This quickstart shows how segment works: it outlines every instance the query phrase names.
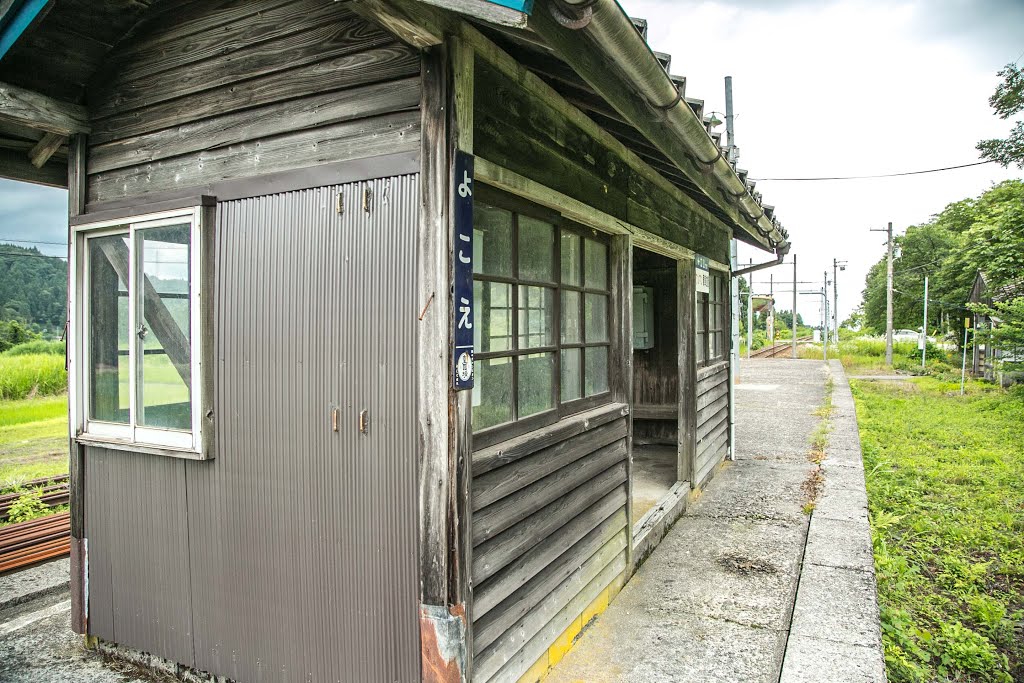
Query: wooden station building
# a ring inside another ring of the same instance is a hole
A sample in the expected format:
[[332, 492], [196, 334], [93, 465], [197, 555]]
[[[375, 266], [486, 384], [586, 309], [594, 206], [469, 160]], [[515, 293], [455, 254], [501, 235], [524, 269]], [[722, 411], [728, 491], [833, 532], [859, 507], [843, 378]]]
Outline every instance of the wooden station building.
[[0, 176], [68, 188], [73, 626], [90, 640], [237, 681], [536, 681], [617, 591], [730, 451], [730, 239], [742, 240], [780, 257], [789, 249], [785, 232], [727, 156], [702, 109], [664, 55], [649, 50], [643, 23], [630, 20], [613, 0], [539, 0], [517, 8], [474, 0], [0, 0]]

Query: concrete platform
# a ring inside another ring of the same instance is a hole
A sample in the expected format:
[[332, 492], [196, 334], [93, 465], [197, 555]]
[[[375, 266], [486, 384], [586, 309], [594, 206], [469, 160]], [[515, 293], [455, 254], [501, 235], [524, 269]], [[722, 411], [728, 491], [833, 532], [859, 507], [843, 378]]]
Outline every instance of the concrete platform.
[[[584, 630], [575, 646], [545, 679], [554, 683], [653, 682], [755, 682], [852, 681], [868, 683], [885, 680], [880, 645], [872, 559], [858, 440], [847, 424], [842, 425], [841, 443], [828, 444], [844, 455], [830, 483], [827, 469], [822, 506], [809, 517], [802, 509], [806, 498], [801, 486], [816, 466], [808, 460], [810, 438], [822, 418], [814, 414], [823, 403], [827, 378], [838, 371], [820, 362], [768, 359], [742, 362], [737, 397], [737, 460], [723, 465], [700, 498], [688, 510], [636, 573], [610, 607]], [[836, 412], [856, 427], [851, 397]], [[837, 378], [835, 387], [849, 386]]]

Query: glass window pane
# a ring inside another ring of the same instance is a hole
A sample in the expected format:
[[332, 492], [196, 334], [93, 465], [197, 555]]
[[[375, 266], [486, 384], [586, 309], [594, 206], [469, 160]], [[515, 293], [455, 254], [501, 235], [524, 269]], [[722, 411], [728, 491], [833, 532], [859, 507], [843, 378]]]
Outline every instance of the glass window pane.
[[580, 287], [582, 275], [582, 246], [580, 236], [572, 232], [562, 231], [560, 240], [561, 280], [563, 284]]
[[553, 397], [555, 358], [554, 353], [540, 353], [521, 356], [518, 362], [519, 367], [518, 388], [518, 417], [521, 418], [554, 408]]
[[590, 347], [585, 349], [585, 396], [591, 396], [608, 391], [608, 347]]
[[512, 285], [505, 283], [474, 281], [474, 304], [476, 308], [475, 314], [474, 343], [476, 351], [480, 353], [507, 351], [512, 350]]
[[575, 291], [563, 290], [561, 294], [561, 343], [581, 343], [581, 326], [580, 293]]
[[526, 216], [520, 215], [518, 219], [519, 230], [518, 243], [518, 265], [520, 279], [533, 281], [554, 282], [554, 230], [552, 225], [543, 221]]
[[607, 295], [591, 294], [587, 293], [585, 297], [585, 319], [586, 343], [609, 341], [608, 329], [608, 299]]
[[475, 375], [472, 396], [472, 429], [477, 430], [512, 421], [512, 374], [513, 363], [510, 357], [476, 360], [474, 369]]
[[576, 348], [570, 348], [561, 350], [561, 401], [565, 402], [577, 399], [582, 397], [582, 349]]
[[89, 352], [89, 417], [95, 420], [128, 424], [129, 420], [129, 310], [127, 280], [130, 271], [129, 260], [128, 232], [108, 236], [91, 238], [87, 240], [88, 261], [88, 295], [89, 316], [87, 321]]
[[519, 315], [518, 319], [519, 331], [519, 348], [524, 349], [554, 346], [553, 302], [555, 289], [551, 288], [519, 285]]
[[474, 209], [474, 273], [510, 277], [512, 273], [512, 216], [511, 212], [476, 202]]
[[595, 289], [607, 289], [607, 247], [603, 243], [589, 239], [585, 239], [585, 257], [586, 261], [585, 274], [585, 287]]
[[139, 230], [136, 255], [142, 277], [137, 295], [141, 322], [136, 331], [139, 349], [137, 353], [138, 423], [145, 426], [190, 430], [192, 426], [191, 402], [190, 247], [190, 225], [186, 223]]

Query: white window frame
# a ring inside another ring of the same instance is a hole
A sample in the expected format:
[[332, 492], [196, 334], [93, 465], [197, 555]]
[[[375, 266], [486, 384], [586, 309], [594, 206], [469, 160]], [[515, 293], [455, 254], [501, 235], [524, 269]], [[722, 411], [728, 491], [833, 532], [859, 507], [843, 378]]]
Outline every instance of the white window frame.
[[[72, 432], [79, 443], [117, 449], [195, 459], [211, 457], [204, 449], [203, 428], [204, 402], [209, 393], [204, 390], [203, 344], [210, 331], [204, 328], [202, 289], [206, 255], [204, 247], [204, 206], [195, 206], [184, 209], [132, 216], [74, 226], [72, 242], [72, 275], [69, 384], [71, 413], [69, 417]], [[136, 260], [137, 231], [188, 222], [190, 226], [190, 258], [189, 275], [191, 386], [191, 429], [186, 431], [138, 425], [138, 345], [136, 337], [140, 275], [141, 269]], [[94, 420], [89, 417], [89, 366], [89, 262], [88, 239], [123, 233], [128, 229], [129, 265], [128, 299], [130, 343], [129, 348], [129, 422], [125, 424]]]

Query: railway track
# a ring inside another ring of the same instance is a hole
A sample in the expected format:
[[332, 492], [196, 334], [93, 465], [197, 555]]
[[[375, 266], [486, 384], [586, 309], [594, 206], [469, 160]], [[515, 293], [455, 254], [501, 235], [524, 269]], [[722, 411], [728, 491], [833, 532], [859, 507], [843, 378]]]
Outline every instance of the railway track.
[[[775, 343], [774, 345], [751, 352], [750, 358], [769, 358], [785, 356], [791, 353], [792, 347], [792, 341]], [[798, 337], [796, 341], [798, 344], [811, 342], [813, 340], [812, 336], [806, 336], [804, 337]]]
[[0, 528], [0, 573], [28, 566], [43, 561], [67, 555], [70, 549], [70, 513], [63, 512]]
[[51, 508], [67, 504], [69, 500], [68, 483], [68, 475], [51, 477], [32, 480], [20, 485], [22, 491], [0, 495], [0, 522], [7, 521], [10, 508], [24, 492], [42, 488], [41, 501]]

